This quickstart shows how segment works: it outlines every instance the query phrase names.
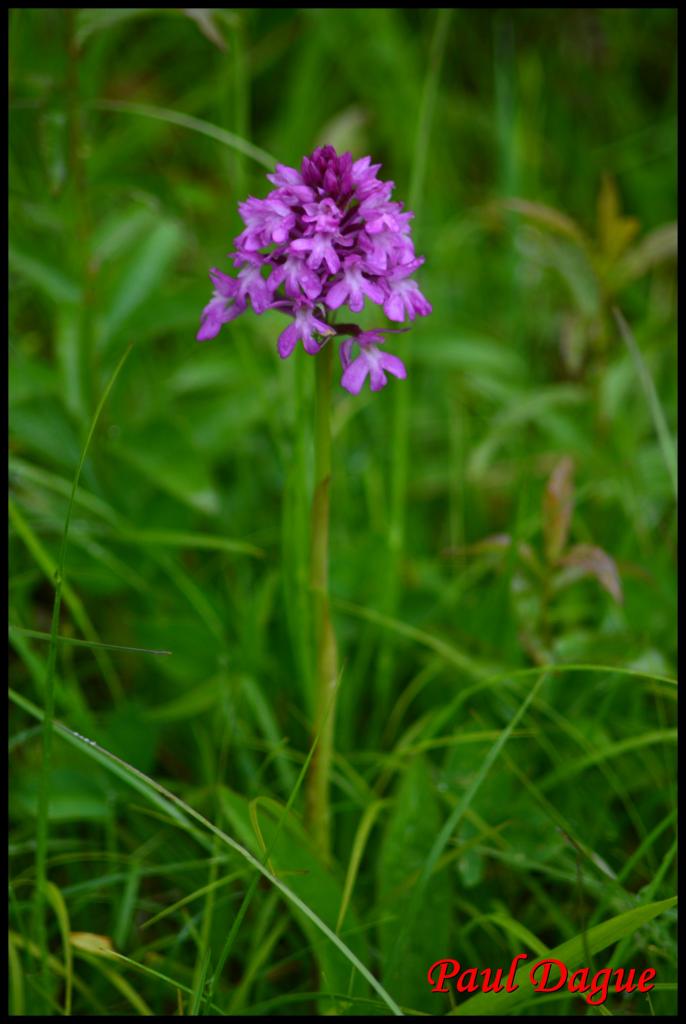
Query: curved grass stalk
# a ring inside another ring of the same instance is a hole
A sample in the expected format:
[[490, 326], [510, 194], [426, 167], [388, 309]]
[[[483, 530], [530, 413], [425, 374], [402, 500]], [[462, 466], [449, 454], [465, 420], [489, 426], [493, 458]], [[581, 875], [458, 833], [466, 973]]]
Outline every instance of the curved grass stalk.
[[68, 536], [75, 496], [85, 459], [102, 410], [131, 350], [129, 345], [118, 363], [101, 397], [91, 422], [74, 478], [66, 514], [55, 576], [55, 585], [49, 649], [45, 679], [45, 712], [43, 718], [43, 754], [36, 835], [36, 883], [34, 907], [35, 932], [41, 954], [41, 970], [47, 970], [47, 939], [45, 917], [47, 847], [48, 841], [48, 814], [51, 786], [52, 737], [55, 695], [55, 671], [58, 635]]
[[[194, 829], [187, 818], [191, 818], [246, 860], [254, 869], [282, 893], [285, 898], [306, 916], [325, 937], [335, 946], [376, 992], [395, 1016], [404, 1015], [399, 1006], [377, 979], [353, 952], [317, 914], [280, 879], [272, 874], [264, 864], [247, 849], [180, 798], [139, 770], [93, 741], [77, 734], [62, 723], [53, 719], [47, 727], [129, 784], [158, 806], [164, 808], [176, 824], [187, 830]], [[15, 691], [10, 690], [9, 694], [12, 701], [38, 720], [45, 722], [46, 717], [40, 709]]]
[[[171, 655], [172, 651], [151, 649], [85, 640], [58, 634], [55, 638], [56, 642], [70, 646], [74, 646], [153, 655], [158, 656], [166, 656]], [[52, 641], [52, 634], [24, 628], [10, 624], [8, 632], [34, 639]]]
[[277, 162], [275, 157], [232, 132], [221, 128], [209, 122], [168, 109], [145, 104], [130, 103], [121, 101], [100, 100], [89, 103], [93, 109], [133, 114], [176, 125], [204, 135], [252, 159], [272, 172]]
[[613, 306], [613, 313], [620, 332], [633, 360], [640, 382], [644, 392], [667, 471], [673, 487], [675, 499], [678, 499], [678, 476], [676, 446], [671, 436], [664, 412], [652, 378], [644, 361], [633, 333], [619, 308]]

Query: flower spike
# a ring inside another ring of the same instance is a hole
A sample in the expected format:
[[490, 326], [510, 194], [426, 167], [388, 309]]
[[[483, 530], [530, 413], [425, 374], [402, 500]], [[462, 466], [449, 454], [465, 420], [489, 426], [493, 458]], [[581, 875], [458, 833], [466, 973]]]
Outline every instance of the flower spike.
[[[328, 144], [303, 159], [300, 170], [280, 164], [267, 178], [276, 187], [263, 199], [250, 196], [238, 206], [245, 228], [234, 240], [236, 250], [231, 256], [237, 275], [235, 279], [214, 268], [210, 273], [215, 292], [202, 313], [198, 341], [215, 337], [224, 325], [244, 313], [249, 303], [257, 314], [277, 308], [294, 318], [278, 339], [277, 350], [283, 359], [291, 355], [299, 340], [308, 354], [316, 355], [329, 336], [347, 337], [341, 344], [342, 386], [353, 394], [359, 393], [367, 377], [374, 392], [387, 384], [387, 372], [400, 379], [407, 377], [405, 367], [397, 357], [379, 348], [390, 329], [363, 330], [351, 323], [335, 327], [328, 322], [329, 312], [345, 306], [353, 313], [360, 313], [368, 301], [382, 308], [388, 319], [397, 323], [428, 315], [433, 309], [412, 276], [424, 261], [416, 256], [409, 227], [413, 214], [391, 198], [394, 183], [376, 178], [381, 166], [366, 156], [354, 162], [350, 153], [339, 154]], [[358, 355], [352, 359], [353, 344], [357, 346]]]

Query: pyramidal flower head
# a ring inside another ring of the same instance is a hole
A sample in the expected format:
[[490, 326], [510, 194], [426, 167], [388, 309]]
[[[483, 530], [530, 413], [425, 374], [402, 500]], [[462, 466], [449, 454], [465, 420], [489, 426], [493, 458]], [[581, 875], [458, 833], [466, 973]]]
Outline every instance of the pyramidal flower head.
[[[428, 315], [432, 309], [413, 276], [424, 260], [415, 255], [410, 226], [413, 214], [391, 198], [395, 183], [377, 178], [381, 164], [373, 164], [369, 155], [354, 162], [350, 153], [339, 154], [328, 144], [303, 159], [300, 170], [279, 164], [267, 178], [275, 186], [264, 199], [249, 197], [238, 206], [245, 228], [234, 240], [235, 250], [230, 256], [237, 275], [233, 278], [216, 269], [209, 271], [214, 288], [212, 299], [202, 312], [198, 341], [215, 337], [224, 325], [239, 316], [251, 305], [257, 315], [274, 308], [291, 317], [291, 323], [281, 333], [276, 347], [282, 359], [288, 357], [300, 341], [308, 354], [316, 355], [324, 345], [341, 338], [342, 386], [357, 395], [368, 377], [372, 392], [386, 385], [388, 373], [402, 380], [407, 374], [400, 359], [379, 347], [388, 328], [363, 331], [353, 323], [333, 323], [333, 311], [346, 307], [353, 313], [359, 313], [368, 305], [380, 307], [389, 320], [398, 323]], [[358, 355], [351, 356], [354, 344]]]

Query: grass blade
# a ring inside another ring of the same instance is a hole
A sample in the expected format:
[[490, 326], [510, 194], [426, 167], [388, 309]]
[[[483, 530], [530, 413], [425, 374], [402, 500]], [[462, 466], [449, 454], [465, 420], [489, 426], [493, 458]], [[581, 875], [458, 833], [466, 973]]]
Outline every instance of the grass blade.
[[528, 695], [485, 757], [476, 776], [451, 813], [437, 837], [425, 861], [403, 919], [403, 928], [400, 933], [393, 952], [386, 967], [386, 973], [390, 974], [394, 965], [398, 962], [403, 945], [412, 928], [422, 901], [424, 893], [438, 862], [458, 824], [471, 804], [475, 796], [513, 731], [526, 712], [547, 677], [543, 673], [531, 689]]
[[56, 573], [49, 651], [45, 679], [45, 711], [43, 717], [43, 754], [38, 814], [36, 829], [36, 882], [34, 912], [37, 938], [41, 954], [41, 972], [45, 978], [47, 974], [47, 939], [44, 904], [46, 893], [47, 846], [48, 840], [48, 814], [51, 786], [52, 729], [54, 710], [54, 686], [58, 631], [68, 536], [75, 496], [84, 462], [102, 410], [131, 350], [129, 345], [118, 363], [101, 397], [91, 422], [74, 478], [66, 514]]
[[655, 429], [666, 466], [672, 483], [675, 499], [678, 495], [678, 477], [676, 447], [675, 443], [671, 436], [662, 407], [654, 383], [642, 356], [633, 333], [623, 315], [618, 307], [613, 307], [613, 313], [621, 335], [634, 362], [639, 379], [646, 397]]
[[[268, 881], [279, 890], [286, 899], [300, 910], [345, 957], [373, 988], [395, 1016], [403, 1015], [401, 1009], [369, 970], [337, 935], [287, 886], [278, 878], [272, 875], [262, 862], [239, 843], [182, 800], [145, 774], [91, 740], [77, 734], [60, 722], [51, 719], [49, 728], [131, 785], [158, 806], [162, 807], [178, 823], [187, 829], [191, 825], [189, 818], [194, 820], [241, 856]], [[10, 690], [10, 698], [32, 716], [46, 723], [46, 717], [40, 709], [14, 691]]]
[[278, 160], [270, 154], [235, 134], [206, 121], [168, 109], [145, 104], [130, 103], [119, 101], [101, 100], [90, 103], [93, 108], [105, 111], [128, 113], [166, 122], [197, 132], [215, 140], [232, 149], [252, 159], [272, 172]]
[[[153, 655], [160, 656], [169, 656], [173, 652], [165, 650], [159, 650], [81, 640], [77, 638], [58, 635], [55, 638], [56, 642], [74, 646]], [[9, 633], [46, 641], [52, 641], [51, 634], [24, 628], [9, 624]]]

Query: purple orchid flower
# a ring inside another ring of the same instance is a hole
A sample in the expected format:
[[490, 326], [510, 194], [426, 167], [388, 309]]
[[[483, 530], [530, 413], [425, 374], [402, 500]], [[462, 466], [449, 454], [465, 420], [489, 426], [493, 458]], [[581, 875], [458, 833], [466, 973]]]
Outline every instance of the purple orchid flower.
[[332, 309], [338, 309], [346, 300], [352, 312], [358, 312], [362, 310], [366, 296], [378, 304], [383, 304], [385, 297], [384, 289], [374, 279], [363, 272], [368, 269], [359, 255], [352, 255], [345, 258], [341, 280], [331, 285], [326, 298], [326, 304]]
[[[274, 187], [264, 199], [250, 197], [238, 205], [245, 228], [236, 238], [232, 260], [238, 276], [231, 277], [214, 268], [210, 273], [215, 292], [202, 313], [198, 341], [215, 337], [224, 325], [243, 313], [250, 304], [257, 314], [276, 308], [293, 318], [281, 334], [276, 348], [283, 359], [290, 355], [300, 340], [307, 353], [314, 355], [336, 335], [343, 338], [340, 349], [343, 366], [342, 387], [357, 395], [368, 376], [372, 392], [387, 384], [386, 373], [402, 379], [407, 373], [399, 358], [380, 348], [389, 329], [362, 331], [355, 325], [332, 326], [329, 311], [345, 306], [357, 314], [368, 301], [381, 307], [389, 319], [398, 323], [430, 314], [432, 308], [412, 276], [424, 261], [415, 255], [410, 226], [413, 214], [391, 198], [395, 184], [377, 178], [381, 164], [372, 164], [370, 155], [354, 161], [350, 153], [338, 155], [332, 146], [322, 146], [303, 159], [300, 170], [280, 164], [267, 177]], [[352, 359], [353, 344], [358, 346], [358, 355]]]
[[[400, 333], [389, 329], [377, 329], [356, 334], [354, 338], [349, 338], [342, 342], [340, 350], [341, 361], [344, 369], [341, 385], [352, 394], [359, 394], [368, 375], [370, 377], [370, 390], [377, 391], [387, 384], [386, 371], [400, 379], [405, 379], [407, 375], [405, 366], [397, 356], [379, 349], [377, 346], [384, 343], [383, 333]], [[359, 354], [355, 359], [351, 358], [353, 344], [359, 345]]]
[[326, 336], [335, 334], [335, 330], [315, 315], [313, 308], [305, 303], [291, 303], [290, 307], [295, 319], [281, 334], [278, 341], [278, 351], [281, 358], [287, 358], [292, 352], [296, 345], [298, 340], [302, 341], [306, 352], [313, 355], [317, 353], [321, 347], [313, 335], [317, 333]]
[[245, 310], [245, 300], [237, 298], [238, 286], [236, 281], [214, 267], [210, 272], [210, 277], [215, 287], [212, 298], [203, 310], [201, 316], [202, 322], [196, 340], [204, 340], [216, 336], [223, 324], [229, 322]]

